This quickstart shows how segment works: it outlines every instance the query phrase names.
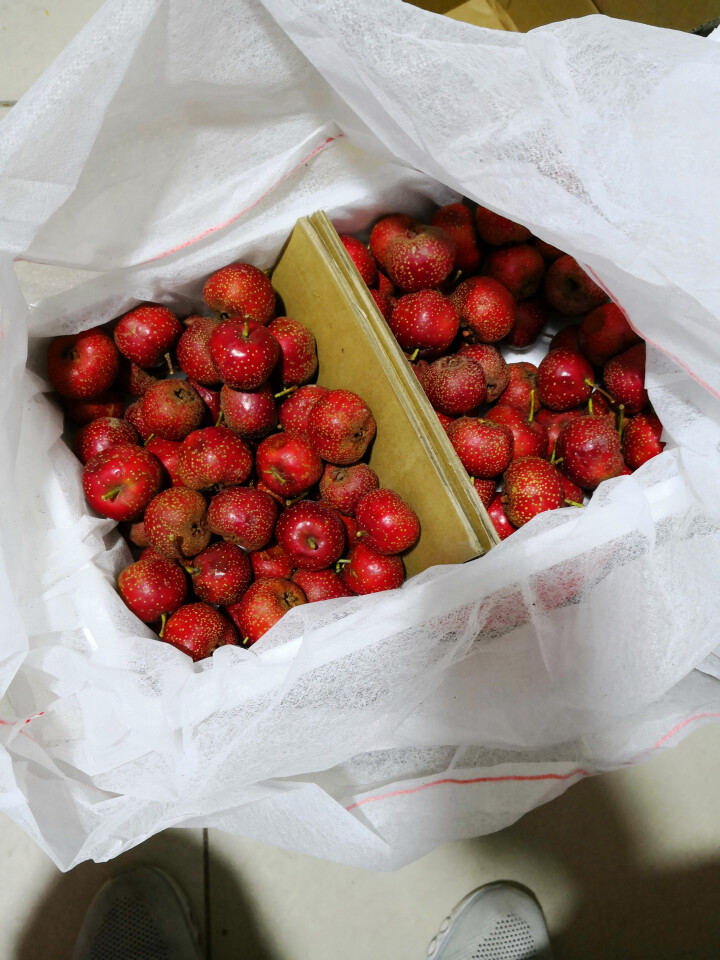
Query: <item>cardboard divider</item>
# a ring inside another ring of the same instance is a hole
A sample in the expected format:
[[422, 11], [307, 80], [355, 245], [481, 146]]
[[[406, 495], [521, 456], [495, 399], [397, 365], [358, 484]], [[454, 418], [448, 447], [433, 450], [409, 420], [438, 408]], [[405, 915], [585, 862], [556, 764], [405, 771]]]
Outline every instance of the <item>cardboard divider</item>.
[[486, 552], [497, 540], [492, 524], [414, 375], [325, 214], [320, 213], [299, 220], [273, 272], [272, 281], [285, 306], [286, 313], [306, 325], [316, 337], [320, 364], [318, 382], [332, 389], [345, 388], [365, 398], [377, 421], [377, 435], [371, 449], [369, 462], [380, 478], [381, 486], [394, 489], [419, 513], [422, 536], [404, 558], [409, 577], [433, 565], [464, 562]]

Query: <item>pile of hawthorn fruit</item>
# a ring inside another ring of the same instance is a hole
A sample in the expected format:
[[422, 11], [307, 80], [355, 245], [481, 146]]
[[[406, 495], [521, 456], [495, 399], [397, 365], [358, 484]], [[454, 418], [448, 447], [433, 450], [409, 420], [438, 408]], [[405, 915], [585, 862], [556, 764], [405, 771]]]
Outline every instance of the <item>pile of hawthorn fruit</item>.
[[401, 553], [413, 545], [421, 532], [418, 517], [395, 491], [381, 488], [379, 478], [365, 461], [377, 428], [372, 412], [358, 394], [310, 383], [319, 367], [312, 331], [292, 318], [276, 315], [276, 296], [268, 276], [248, 263], [235, 263], [218, 271], [204, 283], [203, 300], [213, 316], [190, 316], [182, 323], [165, 305], [145, 304], [124, 315], [111, 327], [53, 339], [48, 350], [48, 377], [77, 428], [72, 445], [84, 468], [82, 483], [87, 501], [99, 514], [124, 524], [137, 560], [118, 575], [118, 590], [127, 607], [165, 640], [199, 661], [224, 644], [253, 644], [294, 605], [400, 587], [406, 577]]
[[[401, 213], [383, 217], [371, 230], [368, 248], [353, 237], [340, 237], [413, 369], [502, 540], [539, 513], [569, 505], [580, 507], [602, 481], [631, 472], [662, 451], [662, 424], [650, 408], [645, 385], [645, 345], [620, 310], [569, 255], [531, 235], [528, 229], [483, 207], [454, 203], [438, 209], [426, 226]], [[549, 341], [547, 353], [538, 366], [528, 362], [506, 362], [501, 352], [504, 345], [515, 351], [535, 344], [549, 322], [572, 317]]]

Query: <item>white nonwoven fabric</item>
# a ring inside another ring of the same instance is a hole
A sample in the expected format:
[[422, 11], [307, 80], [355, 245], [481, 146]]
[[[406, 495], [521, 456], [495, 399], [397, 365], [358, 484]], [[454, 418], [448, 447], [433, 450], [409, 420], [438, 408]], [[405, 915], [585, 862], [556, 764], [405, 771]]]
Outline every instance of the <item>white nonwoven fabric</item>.
[[[637, 760], [720, 714], [717, 623], [720, 610], [720, 373], [718, 262], [720, 194], [714, 167], [720, 136], [709, 117], [720, 92], [720, 48], [700, 38], [597, 17], [557, 24], [523, 35], [486, 31], [431, 15], [392, 0], [264, 0], [110, 0], [3, 122], [0, 150], [0, 603], [4, 626], [0, 651], [0, 807], [35, 838], [63, 870], [89, 858], [106, 860], [166, 827], [207, 825], [363, 867], [392, 870], [447, 840], [497, 830], [585, 775]], [[80, 467], [62, 438], [62, 417], [43, 377], [47, 337], [103, 323], [146, 298], [189, 313], [209, 272], [236, 258], [271, 266], [299, 216], [323, 208], [343, 230], [364, 229], [379, 213], [402, 209], [420, 216], [462, 194], [491, 206], [571, 253], [594, 272], [648, 341], [648, 385], [669, 445], [635, 474], [604, 483], [584, 510], [568, 508], [538, 517], [486, 556], [462, 566], [432, 568], [393, 593], [297, 607], [250, 650], [226, 647], [199, 665], [157, 639], [127, 611], [114, 590], [114, 578], [130, 556], [110, 521], [91, 515], [81, 494]]]

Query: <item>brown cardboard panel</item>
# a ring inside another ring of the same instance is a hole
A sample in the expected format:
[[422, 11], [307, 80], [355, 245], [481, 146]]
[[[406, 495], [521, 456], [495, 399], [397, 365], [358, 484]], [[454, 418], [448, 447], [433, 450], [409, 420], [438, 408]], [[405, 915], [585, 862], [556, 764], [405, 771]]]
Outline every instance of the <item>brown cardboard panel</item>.
[[598, 9], [593, 0], [493, 0], [501, 6], [518, 31], [524, 32], [539, 26], [549, 23], [599, 13]]
[[485, 28], [507, 30], [512, 31], [516, 29], [514, 25], [503, 9], [486, 0], [466, 0], [468, 1], [447, 12], [447, 16], [451, 18]]
[[419, 436], [410, 406], [381, 348], [364, 327], [362, 314], [337, 263], [328, 255], [326, 246], [310, 223], [304, 218], [299, 221], [273, 274], [273, 284], [284, 301], [286, 312], [308, 326], [316, 336], [320, 361], [319, 381], [332, 389], [345, 388], [362, 395], [373, 411], [379, 429], [369, 459], [384, 486], [393, 488], [411, 504], [421, 518], [422, 533], [417, 545], [404, 557], [409, 577], [435, 564], [463, 562], [482, 553], [484, 546], [466, 519], [445, 477]]
[[595, 0], [599, 11], [609, 16], [684, 31], [689, 31], [720, 15], [720, 2], [716, 0]]
[[392, 370], [393, 382], [397, 382], [412, 411], [420, 441], [424, 444], [437, 469], [453, 493], [459, 508], [485, 550], [498, 542], [496, 531], [469, 478], [408, 362], [342, 244], [332, 223], [325, 213], [312, 214], [310, 220], [325, 243], [329, 253], [345, 276], [355, 302], [360, 306], [361, 321], [372, 341], [379, 345], [382, 363]]
[[444, 14], [457, 5], [457, 0], [410, 0], [411, 4], [426, 10], [440, 14]]

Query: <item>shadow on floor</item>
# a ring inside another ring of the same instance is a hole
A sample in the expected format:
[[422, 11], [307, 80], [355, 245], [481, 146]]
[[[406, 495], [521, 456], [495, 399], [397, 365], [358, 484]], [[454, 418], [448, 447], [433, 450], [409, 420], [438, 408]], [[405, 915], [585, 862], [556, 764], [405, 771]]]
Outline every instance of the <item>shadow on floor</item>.
[[704, 864], [690, 863], [686, 869], [647, 866], [608, 779], [599, 776], [574, 786], [559, 799], [534, 811], [506, 831], [474, 841], [481, 856], [506, 857], [512, 850], [515, 863], [520, 849], [529, 862], [554, 863], [573, 889], [575, 904], [562, 929], [551, 930], [555, 960], [715, 960], [720, 956], [720, 836], [715, 858]]
[[[106, 880], [135, 866], [150, 865], [161, 867], [175, 879], [186, 893], [198, 931], [203, 956], [210, 960], [209, 926], [206, 922], [205, 903], [213, 904], [213, 888], [206, 887], [202, 831], [176, 829], [163, 832], [107, 864], [84, 863], [65, 874], [58, 873], [53, 883], [43, 889], [25, 926], [13, 960], [69, 960], [86, 910], [96, 892]], [[224, 899], [232, 901], [234, 925], [243, 929], [243, 960], [276, 960], [261, 941], [244, 893], [234, 875], [221, 864], [213, 866], [213, 887], [222, 887]]]

